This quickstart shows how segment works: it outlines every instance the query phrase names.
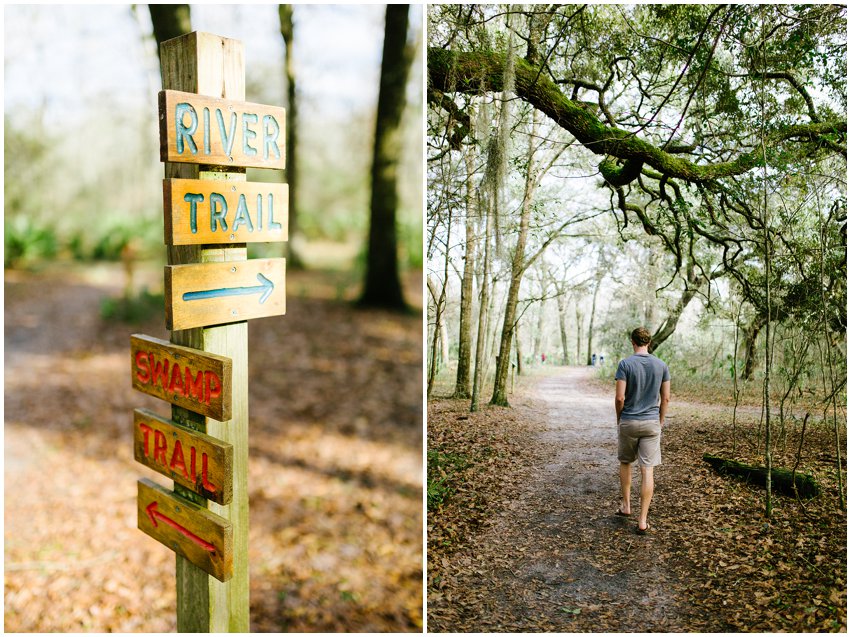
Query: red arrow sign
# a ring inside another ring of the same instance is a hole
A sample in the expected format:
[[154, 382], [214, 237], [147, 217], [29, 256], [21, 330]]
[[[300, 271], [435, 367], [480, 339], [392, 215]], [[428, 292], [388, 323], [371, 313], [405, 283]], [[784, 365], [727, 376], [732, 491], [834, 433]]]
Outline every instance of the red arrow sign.
[[215, 547], [165, 515], [157, 511], [158, 501], [153, 501], [146, 507], [146, 511], [154, 527], [158, 527], [157, 518], [158, 518], [209, 552], [213, 553], [216, 551]]

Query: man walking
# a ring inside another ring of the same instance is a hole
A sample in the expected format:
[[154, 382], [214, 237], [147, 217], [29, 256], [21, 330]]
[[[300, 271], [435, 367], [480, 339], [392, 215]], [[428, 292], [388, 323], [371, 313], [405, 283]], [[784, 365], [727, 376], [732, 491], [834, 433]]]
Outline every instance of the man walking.
[[647, 351], [652, 339], [649, 331], [642, 326], [632, 331], [631, 338], [634, 354], [619, 362], [615, 377], [616, 381], [615, 407], [618, 425], [618, 458], [620, 465], [621, 504], [617, 514], [625, 516], [631, 515], [630, 493], [633, 463], [637, 458], [641, 473], [640, 506], [637, 529], [638, 535], [644, 535], [650, 527], [647, 517], [654, 489], [653, 468], [661, 463], [660, 438], [670, 396], [670, 375], [667, 365]]

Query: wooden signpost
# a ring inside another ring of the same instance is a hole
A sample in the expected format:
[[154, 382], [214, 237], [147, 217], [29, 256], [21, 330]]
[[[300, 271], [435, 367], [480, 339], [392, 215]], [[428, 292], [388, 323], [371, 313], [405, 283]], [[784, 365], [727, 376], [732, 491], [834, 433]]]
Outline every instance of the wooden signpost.
[[138, 484], [138, 528], [176, 553], [177, 623], [178, 632], [248, 632], [248, 410], [247, 319], [285, 314], [285, 259], [247, 260], [246, 242], [287, 240], [287, 185], [245, 182], [245, 167], [285, 169], [285, 109], [245, 102], [245, 68], [242, 42], [198, 31], [162, 43], [160, 53], [164, 89], [159, 96], [160, 148], [165, 167], [164, 194], [164, 234], [169, 264], [165, 269], [166, 324], [171, 333], [171, 343], [140, 334], [131, 336], [131, 377], [134, 388], [172, 403], [170, 420], [140, 408], [134, 412], [134, 453], [137, 461], [174, 481], [173, 492], [143, 478]]

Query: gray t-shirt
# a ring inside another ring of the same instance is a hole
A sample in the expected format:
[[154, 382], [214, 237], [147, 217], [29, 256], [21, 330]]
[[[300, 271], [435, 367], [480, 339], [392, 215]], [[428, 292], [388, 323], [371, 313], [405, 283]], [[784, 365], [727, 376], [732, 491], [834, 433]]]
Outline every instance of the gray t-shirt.
[[621, 416], [621, 420], [659, 420], [659, 403], [661, 383], [671, 380], [667, 364], [651, 354], [634, 354], [626, 359], [620, 361], [616, 372], [615, 380], [626, 380], [625, 404]]

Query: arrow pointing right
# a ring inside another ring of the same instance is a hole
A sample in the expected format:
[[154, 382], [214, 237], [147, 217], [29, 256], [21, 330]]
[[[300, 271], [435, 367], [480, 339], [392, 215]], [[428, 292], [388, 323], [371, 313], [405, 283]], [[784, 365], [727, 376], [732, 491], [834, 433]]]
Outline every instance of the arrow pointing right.
[[207, 551], [213, 553], [216, 551], [215, 546], [207, 542], [170, 518], [161, 513], [157, 510], [158, 506], [158, 502], [153, 500], [146, 508], [146, 512], [154, 527], [158, 527], [157, 518], [158, 518]]
[[222, 288], [189, 292], [184, 293], [182, 297], [184, 301], [200, 300], [220, 297], [240, 295], [248, 295], [260, 293], [259, 303], [263, 304], [274, 290], [274, 283], [262, 274], [258, 273], [257, 278], [261, 285], [250, 287], [240, 287]]

